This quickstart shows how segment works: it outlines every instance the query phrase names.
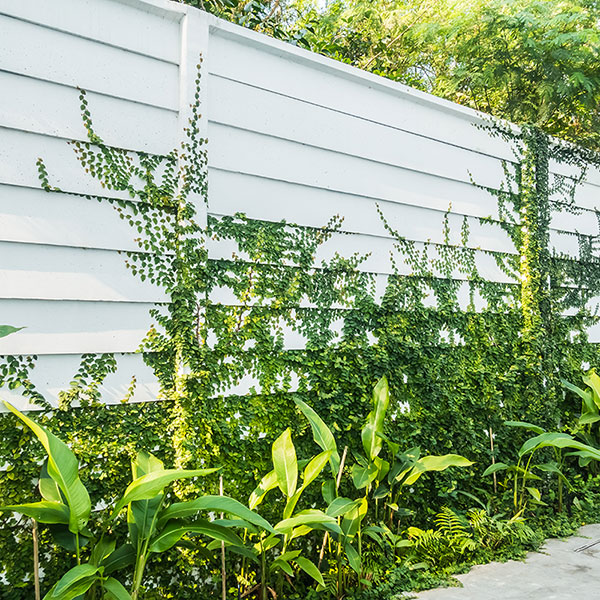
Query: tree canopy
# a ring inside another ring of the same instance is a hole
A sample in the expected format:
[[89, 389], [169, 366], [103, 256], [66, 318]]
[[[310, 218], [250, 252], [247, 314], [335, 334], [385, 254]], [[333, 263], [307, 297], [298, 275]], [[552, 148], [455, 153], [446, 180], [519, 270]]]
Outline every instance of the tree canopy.
[[189, 0], [193, 4], [230, 20], [450, 100], [514, 122], [535, 124], [550, 134], [596, 149], [600, 148], [600, 2], [584, 0], [536, 0], [360, 0]]

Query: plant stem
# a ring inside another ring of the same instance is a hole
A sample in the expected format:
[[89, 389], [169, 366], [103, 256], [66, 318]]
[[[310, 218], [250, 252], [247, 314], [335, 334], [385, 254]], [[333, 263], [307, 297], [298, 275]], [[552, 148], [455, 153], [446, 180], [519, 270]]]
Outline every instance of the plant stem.
[[34, 580], [35, 600], [40, 600], [41, 598], [40, 586], [39, 573], [39, 556], [38, 533], [38, 528], [37, 523], [34, 519], [33, 524], [33, 529], [32, 533], [33, 539], [33, 558], [34, 576]]
[[[226, 561], [225, 546], [224, 542], [221, 542], [221, 561], [222, 583], [222, 600], [226, 600], [227, 593], [226, 570]], [[223, 479], [222, 474], [219, 479], [219, 486], [220, 496], [223, 496]], [[224, 513], [221, 513], [221, 519], [225, 518], [224, 517]]]

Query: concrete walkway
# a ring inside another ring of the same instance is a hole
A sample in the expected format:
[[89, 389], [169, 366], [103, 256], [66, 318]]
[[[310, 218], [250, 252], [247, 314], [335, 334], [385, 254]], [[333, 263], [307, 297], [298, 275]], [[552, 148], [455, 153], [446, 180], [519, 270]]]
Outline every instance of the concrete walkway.
[[528, 554], [525, 562], [510, 561], [505, 563], [494, 563], [474, 567], [470, 572], [456, 577], [463, 584], [463, 588], [449, 588], [430, 590], [414, 596], [419, 600], [600, 600], [600, 524], [583, 526], [578, 535], [564, 540], [549, 539], [540, 552]]

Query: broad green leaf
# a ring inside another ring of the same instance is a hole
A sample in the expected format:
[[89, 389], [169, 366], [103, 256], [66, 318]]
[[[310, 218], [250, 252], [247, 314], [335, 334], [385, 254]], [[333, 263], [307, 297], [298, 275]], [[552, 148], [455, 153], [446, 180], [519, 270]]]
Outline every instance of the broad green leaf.
[[236, 546], [242, 546], [244, 545], [239, 536], [227, 528], [210, 522], [205, 520], [199, 520], [191, 524], [173, 523], [169, 525], [153, 539], [149, 549], [150, 552], [158, 553], [167, 550], [177, 543], [185, 534], [198, 534]]
[[342, 497], [338, 497], [333, 500], [330, 504], [326, 510], [326, 514], [332, 517], [342, 516], [358, 506], [358, 504], [362, 502], [362, 499], [356, 500], [351, 500], [347, 498]]
[[148, 500], [153, 498], [163, 491], [167, 485], [177, 480], [209, 475], [219, 470], [215, 468], [209, 469], [188, 470], [176, 469], [170, 469], [151, 472], [133, 481], [128, 487], [123, 496], [116, 505], [112, 514], [113, 518], [119, 513], [121, 509], [131, 502], [139, 500]]
[[536, 488], [530, 487], [525, 488], [528, 492], [533, 498], [536, 503], [536, 504], [545, 505], [545, 503], [541, 500], [541, 496], [540, 491]]
[[277, 487], [278, 483], [276, 472], [273, 470], [264, 476], [257, 487], [252, 493], [249, 498], [248, 504], [250, 509], [251, 510], [255, 509], [262, 501], [268, 492]]
[[329, 461], [331, 456], [331, 451], [325, 451], [314, 457], [305, 468], [303, 472], [303, 478], [302, 489], [304, 489], [317, 478]]
[[25, 328], [23, 327], [15, 327], [7, 325], [0, 325], [0, 338], [2, 338], [14, 333], [15, 333]]
[[47, 466], [47, 458], [42, 467], [38, 486], [43, 499], [54, 502], [64, 503], [64, 499], [60, 492], [60, 489], [57, 483], [49, 476]]
[[[567, 448], [571, 448], [589, 451], [594, 449], [577, 441], [570, 435], [563, 433], [545, 433], [531, 438], [524, 443], [519, 451], [519, 457], [544, 447]], [[600, 451], [594, 451], [600, 461]]]
[[418, 480], [423, 473], [433, 471], [442, 471], [450, 467], [468, 467], [475, 463], [460, 455], [448, 454], [439, 456], [431, 455], [420, 458], [415, 465], [412, 472], [407, 478], [405, 482], [406, 485], [411, 485]]
[[147, 474], [160, 471], [164, 471], [164, 463], [148, 452], [140, 451], [132, 462], [132, 471], [133, 479], [137, 479]]
[[97, 579], [97, 574], [100, 568], [90, 564], [83, 564], [76, 566], [69, 570], [45, 596], [44, 600], [71, 600], [84, 593], [92, 586]]
[[351, 473], [352, 479], [355, 487], [360, 490], [368, 485], [377, 478], [378, 469], [375, 463], [371, 463], [366, 467], [364, 467], [359, 464], [355, 464], [352, 466]]
[[100, 564], [104, 569], [103, 574], [106, 575], [110, 574], [116, 571], [134, 564], [136, 557], [136, 549], [130, 544], [126, 544], [117, 548], [110, 554], [101, 560]]
[[598, 407], [594, 404], [593, 394], [592, 390], [584, 390], [573, 384], [561, 378], [561, 382], [564, 387], [578, 395], [582, 400], [583, 408], [582, 412], [586, 413], [590, 412], [595, 413], [598, 411]]
[[326, 452], [331, 452], [329, 460], [333, 477], [337, 476], [340, 464], [340, 459], [334, 435], [316, 412], [308, 405], [299, 399], [295, 399], [295, 403], [302, 412], [309, 422], [313, 435], [313, 439], [322, 450]]
[[137, 547], [138, 539], [146, 539], [152, 535], [152, 529], [156, 527], [155, 517], [163, 501], [164, 494], [160, 493], [156, 496], [148, 500], [139, 500], [131, 502], [127, 509], [127, 520], [130, 537], [133, 545]]
[[342, 521], [342, 530], [345, 536], [352, 538], [357, 534], [360, 524], [366, 515], [367, 513], [368, 503], [365, 497], [357, 500], [354, 508], [347, 512]]
[[275, 441], [272, 447], [272, 458], [278, 485], [282, 493], [288, 498], [294, 495], [297, 486], [298, 472], [298, 467], [295, 449], [291, 437], [291, 429], [287, 428]]
[[270, 532], [274, 532], [273, 527], [265, 519], [236, 500], [225, 496], [207, 495], [192, 501], [175, 503], [162, 512], [159, 519], [159, 527], [161, 527], [171, 519], [177, 519], [186, 518], [203, 510], [218, 513], [226, 513], [240, 518], [260, 528]]
[[595, 369], [590, 369], [587, 373], [582, 376], [583, 382], [591, 388], [593, 392], [593, 400], [595, 404], [597, 409], [600, 409], [600, 378], [596, 373]]
[[383, 428], [385, 417], [389, 403], [389, 391], [387, 379], [384, 375], [375, 386], [372, 394], [373, 408], [367, 418], [367, 422], [362, 431], [361, 438], [366, 455], [372, 460], [379, 454], [382, 446], [382, 440], [379, 434], [383, 433]]
[[61, 503], [45, 501], [19, 505], [9, 505], [0, 507], [0, 511], [13, 511], [31, 518], [40, 523], [51, 524], [64, 524], [68, 525], [70, 522], [70, 516], [68, 507]]
[[586, 425], [595, 423], [599, 421], [600, 421], [600, 414], [588, 412], [584, 414], [580, 417], [578, 421], [580, 425]]
[[326, 586], [324, 581], [321, 573], [317, 567], [311, 561], [304, 557], [297, 557], [294, 561], [302, 570], [310, 576], [321, 585]]
[[347, 542], [344, 546], [344, 550], [350, 566], [355, 572], [355, 573], [360, 574], [361, 570], [361, 561], [360, 557], [358, 553], [354, 548], [351, 543]]
[[285, 572], [288, 576], [293, 577], [293, 571], [291, 565], [287, 561], [283, 560], [278, 556], [277, 559], [270, 565], [270, 570], [280, 569]]
[[301, 525], [308, 525], [326, 523], [337, 524], [335, 518], [332, 517], [318, 510], [306, 510], [308, 511], [303, 511], [292, 517], [281, 521], [274, 526], [275, 532], [287, 534], [294, 528]]
[[81, 534], [76, 535], [71, 532], [68, 525], [64, 524], [48, 524], [47, 526], [52, 536], [54, 543], [70, 552], [75, 553], [78, 545], [80, 549], [86, 546], [89, 541], [89, 538]]
[[501, 462], [499, 462], [489, 466], [483, 473], [482, 476], [486, 477], [484, 476], [490, 475], [499, 471], [502, 471], [507, 469], [510, 467], [506, 464]]
[[101, 565], [103, 560], [109, 556], [114, 552], [116, 545], [116, 540], [110, 540], [105, 538], [101, 538], [94, 546], [91, 553], [89, 561], [91, 565], [97, 566]]
[[26, 425], [30, 428], [42, 444], [48, 455], [47, 469], [49, 475], [58, 485], [64, 496], [70, 512], [69, 528], [74, 533], [81, 531], [87, 523], [91, 510], [91, 503], [88, 492], [79, 478], [78, 473], [78, 461], [67, 445], [54, 435], [19, 411], [8, 402], [4, 402], [5, 406], [12, 412]]
[[504, 421], [504, 425], [512, 427], [523, 428], [527, 430], [533, 431], [534, 433], [541, 434], [545, 432], [544, 429], [536, 425], [527, 422], [519, 421]]
[[121, 583], [117, 580], [111, 577], [110, 577], [103, 582], [103, 587], [105, 594], [107, 600], [131, 600], [131, 597], [129, 593]]
[[329, 505], [333, 501], [336, 496], [335, 481], [330, 479], [322, 483], [321, 490], [322, 496], [326, 504]]

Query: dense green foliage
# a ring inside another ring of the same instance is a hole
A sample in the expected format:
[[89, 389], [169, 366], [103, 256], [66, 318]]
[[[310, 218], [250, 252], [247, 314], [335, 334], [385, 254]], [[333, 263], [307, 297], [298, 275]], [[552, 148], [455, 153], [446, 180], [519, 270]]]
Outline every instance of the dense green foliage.
[[[315, 457], [314, 423], [305, 407], [312, 407], [335, 437], [337, 455], [347, 446], [349, 457], [332, 494], [355, 501], [357, 488], [370, 499], [356, 508], [356, 521], [375, 527], [370, 537], [349, 529], [336, 540], [347, 556], [344, 560], [326, 537], [326, 556], [320, 561], [321, 535], [302, 537], [297, 547], [322, 568], [327, 597], [350, 587], [367, 598], [374, 578], [392, 591], [438, 577], [424, 568], [445, 569], [462, 562], [487, 559], [499, 552], [507, 557], [536, 542], [535, 519], [545, 519], [545, 531], [563, 531], [590, 513], [596, 485], [570, 456], [560, 466], [571, 485], [562, 503], [567, 515], [557, 515], [560, 477], [550, 470], [536, 475], [540, 504], [518, 501], [514, 515], [512, 487], [480, 477], [491, 462], [515, 463], [529, 432], [504, 426], [504, 421], [531, 421], [549, 431], [578, 423], [579, 406], [572, 396], [563, 394], [560, 378], [576, 382], [583, 362], [598, 364], [597, 347], [587, 342], [586, 327], [597, 321], [586, 305], [599, 292], [598, 261], [592, 254], [592, 236], [580, 236], [581, 255], [577, 258], [553, 254], [548, 238], [552, 212], [571, 209], [576, 180], [549, 174], [549, 159], [561, 160], [581, 169], [588, 156], [550, 141], [538, 128], [526, 128], [512, 138], [517, 160], [506, 165], [507, 181], [503, 190], [489, 190], [498, 200], [500, 219], [482, 221], [509, 234], [515, 252], [491, 254], [511, 282], [486, 282], [479, 274], [466, 220], [458, 243], [435, 244], [418, 245], [397, 234], [380, 214], [396, 244], [395, 271], [378, 294], [374, 275], [360, 269], [364, 256], [340, 257], [318, 262], [317, 253], [341, 224], [338, 217], [321, 229], [250, 220], [243, 215], [209, 219], [206, 232], [196, 219], [197, 201], [206, 198], [206, 157], [198, 129], [198, 105], [184, 146], [165, 156], [134, 154], [106, 145], [94, 129], [84, 93], [81, 107], [90, 142], [74, 144], [79, 161], [107, 190], [104, 198], [138, 233], [139, 252], [129, 252], [126, 259], [133, 275], [150, 279], [165, 290], [172, 301], [152, 311], [156, 322], [143, 344], [144, 357], [159, 379], [163, 394], [161, 403], [105, 407], [97, 390], [116, 364], [113, 355], [83, 356], [81, 368], [55, 410], [35, 392], [28, 377], [36, 357], [5, 357], [0, 365], [1, 385], [20, 388], [44, 410], [38, 421], [69, 443], [83, 466], [79, 475], [92, 497], [110, 502], [128, 486], [128, 463], [144, 448], [175, 467], [222, 466], [225, 493], [245, 504], [267, 472], [285, 472], [270, 450], [274, 444], [303, 457]], [[147, 566], [147, 598], [213, 598], [219, 585], [219, 563], [203, 544], [187, 544], [163, 553]], [[30, 482], [38, 476], [42, 456], [11, 415], [0, 418], [0, 462], [10, 465], [1, 475], [0, 505], [36, 501]], [[7, 599], [31, 598], [29, 522], [22, 518], [3, 520], [0, 541]], [[462, 455], [475, 463], [473, 469], [447, 469], [433, 477], [388, 478], [395, 468], [431, 463], [431, 456]], [[280, 561], [275, 585], [285, 587], [286, 598], [316, 594], [310, 567], [292, 558], [293, 582]], [[45, 590], [58, 580], [74, 553], [57, 549], [42, 554]], [[219, 492], [217, 474], [179, 485], [174, 490], [181, 501]], [[278, 522], [297, 491], [292, 480], [278, 485], [282, 496], [262, 504], [265, 519]], [[385, 374], [390, 391], [385, 422], [371, 400], [371, 389]], [[202, 241], [205, 234], [236, 247], [230, 258], [210, 259]], [[316, 484], [301, 492], [304, 508], [335, 498], [323, 496]], [[304, 348], [285, 350], [286, 328], [305, 337]], [[249, 376], [255, 381], [250, 394], [236, 395], [228, 391]], [[230, 577], [229, 586], [252, 590], [257, 580]], [[39, 179], [48, 192], [56, 190], [42, 160]], [[239, 573], [239, 559], [228, 552], [228, 573]], [[46, 549], [53, 546], [50, 531], [42, 528], [40, 544]], [[336, 469], [333, 448], [320, 446], [327, 459]], [[326, 494], [333, 490], [326, 476], [318, 476]], [[409, 264], [410, 275], [401, 275], [400, 263]], [[456, 550], [450, 557], [440, 553], [449, 545]]]
[[426, 0], [332, 0], [326, 3], [312, 0], [279, 1], [267, 0], [208, 0], [194, 3], [222, 17], [420, 89], [513, 122], [535, 124], [548, 133], [594, 148], [599, 147], [600, 105], [600, 35], [598, 29], [600, 11], [597, 3], [584, 0], [506, 0], [490, 2], [481, 0]]

